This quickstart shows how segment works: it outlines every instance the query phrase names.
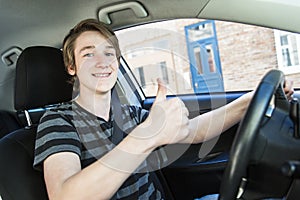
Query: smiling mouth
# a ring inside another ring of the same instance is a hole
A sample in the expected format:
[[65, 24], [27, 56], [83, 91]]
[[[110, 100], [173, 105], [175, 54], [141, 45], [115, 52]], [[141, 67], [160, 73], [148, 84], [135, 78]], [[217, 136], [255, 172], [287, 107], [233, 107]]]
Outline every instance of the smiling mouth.
[[112, 74], [110, 73], [96, 73], [92, 74], [94, 77], [101, 78], [105, 78], [110, 76]]

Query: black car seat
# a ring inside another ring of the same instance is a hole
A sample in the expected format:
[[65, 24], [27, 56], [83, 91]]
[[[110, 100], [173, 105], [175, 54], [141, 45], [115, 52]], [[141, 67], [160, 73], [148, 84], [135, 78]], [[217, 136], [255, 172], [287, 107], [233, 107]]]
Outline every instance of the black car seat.
[[21, 123], [18, 118], [15, 112], [12, 111], [0, 110], [0, 138], [4, 137], [7, 134], [22, 127]]
[[[42, 111], [49, 105], [53, 105], [61, 102], [65, 102], [72, 99], [72, 86], [68, 81], [69, 77], [64, 68], [62, 54], [61, 50], [51, 47], [38, 46], [26, 48], [21, 54], [18, 59], [16, 67], [15, 92], [15, 108], [19, 113], [23, 113], [27, 123], [26, 126], [11, 133], [0, 139], [0, 194], [3, 200], [41, 200], [48, 199], [42, 173], [33, 169], [33, 161], [35, 140], [37, 123], [32, 121], [29, 110], [41, 108]], [[35, 119], [34, 121], [39, 121]]]

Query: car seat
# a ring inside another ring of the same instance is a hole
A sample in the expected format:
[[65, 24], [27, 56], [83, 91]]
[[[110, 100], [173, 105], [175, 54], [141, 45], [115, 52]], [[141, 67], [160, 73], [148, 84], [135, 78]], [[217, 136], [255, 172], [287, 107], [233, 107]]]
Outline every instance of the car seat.
[[0, 138], [4, 137], [7, 134], [11, 132], [20, 128], [21, 128], [21, 123], [18, 119], [17, 114], [12, 111], [0, 110]]
[[29, 111], [33, 109], [39, 109], [43, 111], [50, 105], [54, 105], [63, 102], [70, 101], [72, 97], [73, 86], [68, 81], [70, 77], [64, 67], [62, 54], [61, 50], [52, 47], [40, 46], [26, 48], [21, 54], [18, 59], [16, 67], [15, 90], [15, 108], [19, 113], [23, 113], [27, 124], [26, 126], [8, 134], [0, 139], [0, 194], [3, 200], [41, 200], [48, 199], [45, 186], [42, 172], [33, 169], [34, 148], [37, 124], [36, 120], [32, 120]]

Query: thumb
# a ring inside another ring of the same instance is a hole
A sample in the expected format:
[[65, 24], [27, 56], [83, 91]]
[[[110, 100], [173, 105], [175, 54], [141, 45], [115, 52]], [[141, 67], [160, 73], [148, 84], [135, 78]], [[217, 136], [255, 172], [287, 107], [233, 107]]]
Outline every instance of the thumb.
[[155, 103], [160, 102], [166, 100], [167, 90], [167, 88], [164, 82], [159, 78], [157, 80], [158, 84], [158, 88], [156, 96]]

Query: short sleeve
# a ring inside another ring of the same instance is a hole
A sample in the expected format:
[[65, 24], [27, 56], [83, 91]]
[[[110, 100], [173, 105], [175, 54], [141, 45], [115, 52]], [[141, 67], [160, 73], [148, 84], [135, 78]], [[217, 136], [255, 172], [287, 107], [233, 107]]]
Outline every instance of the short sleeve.
[[34, 168], [39, 169], [37, 170], [42, 170], [42, 164], [45, 159], [49, 156], [56, 153], [63, 152], [72, 152], [78, 154], [81, 158], [81, 146], [80, 139], [77, 133], [75, 128], [70, 120], [66, 120], [68, 119], [61, 113], [53, 111], [47, 111], [42, 117], [38, 126], [35, 144], [34, 162], [33, 164]]

